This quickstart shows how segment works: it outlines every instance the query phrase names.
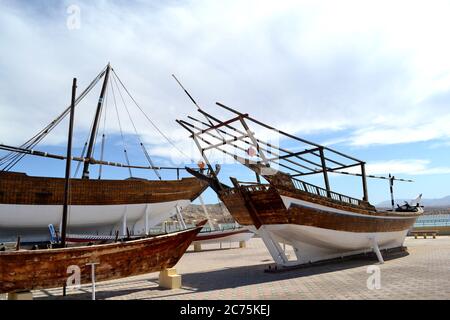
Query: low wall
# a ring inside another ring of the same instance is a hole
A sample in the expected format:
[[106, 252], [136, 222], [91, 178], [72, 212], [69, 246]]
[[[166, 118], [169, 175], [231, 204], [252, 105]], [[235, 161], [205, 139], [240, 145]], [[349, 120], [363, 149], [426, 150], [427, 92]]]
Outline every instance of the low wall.
[[434, 230], [438, 231], [438, 235], [450, 235], [450, 226], [428, 226], [424, 227], [415, 227], [411, 230], [414, 231], [430, 230]]

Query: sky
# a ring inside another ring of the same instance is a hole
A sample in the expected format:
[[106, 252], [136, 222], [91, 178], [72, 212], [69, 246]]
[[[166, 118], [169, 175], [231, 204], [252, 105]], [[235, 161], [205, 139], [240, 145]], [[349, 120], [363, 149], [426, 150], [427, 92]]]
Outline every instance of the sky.
[[[181, 166], [199, 161], [200, 156], [188, 134], [174, 121], [196, 113], [196, 109], [171, 76], [175, 74], [203, 108], [224, 120], [233, 116], [214, 104], [219, 101], [283, 130], [352, 155], [367, 162], [367, 173], [413, 179], [413, 183], [395, 183], [395, 195], [399, 198], [415, 198], [420, 192], [427, 198], [437, 198], [449, 195], [450, 159], [450, 45], [448, 41], [450, 6], [449, 1], [281, 1], [51, 1], [0, 1], [0, 144], [20, 145], [51, 121], [69, 105], [72, 78], [77, 76], [80, 93], [109, 61], [134, 98], [157, 127], [167, 135], [177, 148], [168, 143], [130, 100], [124, 97], [135, 125], [150, 154], [158, 164]], [[120, 126], [133, 163], [145, 163], [145, 158], [136, 146], [138, 141], [125, 109], [122, 104], [117, 113], [122, 122], [119, 127], [110, 92], [106, 129], [108, 146], [104, 159], [124, 162]], [[80, 153], [91, 124], [100, 89], [98, 85], [76, 109], [74, 153]], [[26, 157], [15, 169], [35, 175], [63, 176], [64, 162]], [[40, 151], [64, 153], [67, 136], [67, 121], [63, 121], [39, 146]], [[337, 191], [361, 198], [360, 178], [332, 176], [330, 185]], [[369, 180], [369, 200], [375, 204], [390, 198], [386, 180]], [[238, 165], [229, 163], [224, 165], [219, 178], [230, 185], [229, 176], [251, 179], [254, 175]], [[127, 178], [128, 170], [104, 168], [103, 177]], [[205, 194], [206, 202], [217, 202], [217, 197], [210, 190]], [[153, 172], [133, 172], [133, 174], [154, 179]], [[116, 91], [118, 105], [122, 101]]]

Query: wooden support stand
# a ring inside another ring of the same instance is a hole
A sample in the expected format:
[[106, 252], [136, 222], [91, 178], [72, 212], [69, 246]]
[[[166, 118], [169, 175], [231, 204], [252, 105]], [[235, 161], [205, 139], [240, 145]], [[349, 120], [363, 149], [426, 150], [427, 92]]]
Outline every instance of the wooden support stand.
[[159, 286], [167, 289], [177, 289], [181, 288], [181, 275], [178, 275], [175, 268], [169, 268], [161, 271], [159, 277]]
[[246, 248], [246, 242], [244, 241], [240, 241], [239, 244], [239, 248]]
[[201, 243], [194, 243], [194, 252], [198, 252], [202, 251]]
[[32, 291], [25, 291], [21, 292], [18, 292], [8, 293], [8, 300], [33, 300], [33, 296], [31, 292]]

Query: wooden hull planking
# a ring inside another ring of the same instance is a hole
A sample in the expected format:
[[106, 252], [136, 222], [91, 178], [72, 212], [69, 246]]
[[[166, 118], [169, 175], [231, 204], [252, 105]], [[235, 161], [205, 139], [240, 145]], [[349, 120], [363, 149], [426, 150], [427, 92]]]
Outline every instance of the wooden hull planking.
[[[154, 180], [132, 179], [125, 180], [70, 179], [70, 205], [82, 205], [87, 206], [135, 204], [154, 203], [174, 201], [184, 199], [192, 201], [197, 197], [207, 188], [207, 184], [195, 178], [183, 178], [179, 180]], [[32, 205], [62, 205], [64, 196], [64, 178], [34, 177], [21, 173], [9, 172], [0, 172], [0, 204]]]
[[[256, 225], [255, 218], [263, 225], [280, 224], [294, 224], [311, 226], [328, 229], [355, 232], [385, 232], [407, 230], [412, 226], [420, 214], [412, 213], [379, 212], [332, 202], [324, 199], [321, 203], [300, 194], [283, 192], [272, 187], [267, 187], [247, 192], [247, 199], [233, 189], [220, 195], [222, 200], [238, 223], [242, 225]], [[290, 194], [288, 196], [282, 194]]]
[[[407, 233], [421, 213], [413, 212], [379, 212], [368, 204], [358, 206], [342, 203], [325, 198], [317, 199], [308, 194], [266, 185], [253, 186], [230, 189], [220, 193], [220, 197], [231, 214], [240, 225], [251, 226], [253, 231], [261, 235], [269, 251], [277, 264], [288, 266], [323, 260], [369, 251], [376, 247], [380, 249], [388, 249], [402, 246]], [[278, 244], [283, 243], [293, 246], [296, 256], [296, 261], [289, 261]]]
[[95, 275], [96, 281], [110, 280], [159, 271], [163, 269], [173, 267], [179, 260], [201, 229], [205, 222], [195, 228], [171, 234], [119, 243], [57, 249], [16, 251], [8, 252], [0, 252], [0, 293], [46, 288], [61, 287], [65, 284], [69, 275], [68, 266], [79, 266], [81, 273], [81, 283], [91, 283], [91, 268], [90, 263], [99, 263], [95, 267]]
[[[184, 207], [197, 197], [207, 188], [207, 184], [195, 178], [184, 178], [180, 180], [165, 181], [132, 179], [128, 180], [96, 180], [74, 179], [70, 181], [71, 190], [69, 224], [71, 232], [78, 233], [99, 233], [108, 234], [117, 230], [123, 233], [123, 219], [127, 220], [126, 224], [132, 234], [144, 234], [147, 215], [147, 226], [151, 228], [175, 214], [175, 206]], [[18, 234], [22, 236], [23, 240], [34, 241], [40, 241], [49, 240], [48, 225], [53, 224], [57, 229], [60, 224], [64, 192], [64, 178], [30, 177], [23, 173], [5, 172], [0, 172], [0, 241], [14, 241]]]

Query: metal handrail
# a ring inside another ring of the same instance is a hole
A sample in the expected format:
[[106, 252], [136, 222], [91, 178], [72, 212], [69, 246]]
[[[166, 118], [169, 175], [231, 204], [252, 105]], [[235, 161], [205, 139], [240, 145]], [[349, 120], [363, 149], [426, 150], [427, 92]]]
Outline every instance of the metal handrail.
[[354, 198], [338, 193], [332, 191], [328, 191], [321, 187], [293, 178], [292, 179], [295, 188], [298, 190], [323, 197], [330, 198], [337, 201], [346, 203], [359, 206], [361, 204], [361, 200]]
[[[336, 201], [343, 202], [349, 204], [358, 206], [361, 205], [361, 200], [354, 198], [335, 192], [331, 191], [329, 192], [325, 189], [321, 187], [293, 178], [292, 179], [295, 189], [311, 194], [331, 199]], [[270, 188], [270, 184], [252, 184], [248, 185], [241, 186], [245, 189], [251, 191], [265, 191]], [[228, 192], [234, 193], [232, 188]]]

